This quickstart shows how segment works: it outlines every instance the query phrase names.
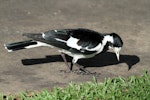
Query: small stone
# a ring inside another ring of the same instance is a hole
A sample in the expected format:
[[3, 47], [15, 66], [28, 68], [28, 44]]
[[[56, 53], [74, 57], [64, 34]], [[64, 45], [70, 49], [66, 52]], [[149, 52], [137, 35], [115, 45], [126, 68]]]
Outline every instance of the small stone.
[[3, 98], [4, 99], [6, 99], [8, 97], [4, 95]]

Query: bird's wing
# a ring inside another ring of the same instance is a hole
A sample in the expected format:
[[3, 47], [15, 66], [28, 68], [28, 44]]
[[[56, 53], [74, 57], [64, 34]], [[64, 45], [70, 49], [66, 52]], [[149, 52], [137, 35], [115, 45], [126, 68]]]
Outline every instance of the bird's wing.
[[52, 30], [45, 32], [44, 32], [40, 34], [24, 34], [24, 35], [37, 41], [40, 41], [54, 46], [58, 48], [64, 49], [74, 53], [89, 54], [93, 54], [91, 53], [97, 52], [98, 49], [101, 48], [101, 44], [103, 37], [96, 32], [90, 30], [84, 29], [60, 29], [56, 30]]
[[55, 34], [55, 31], [54, 30], [50, 30], [50, 31], [39, 33], [24, 33], [23, 36], [25, 36], [34, 40], [37, 41], [48, 44], [55, 47], [62, 49], [66, 49], [65, 50], [69, 49], [69, 48], [66, 44], [65, 42], [61, 42], [55, 39], [59, 37], [60, 39], [62, 36], [63, 39], [67, 37], [64, 35]]
[[70, 37], [67, 42], [67, 45], [78, 50], [83, 51], [81, 52], [86, 51], [98, 51], [102, 46], [103, 35], [100, 34], [94, 31], [86, 29], [76, 29], [78, 30], [74, 30], [70, 33]]

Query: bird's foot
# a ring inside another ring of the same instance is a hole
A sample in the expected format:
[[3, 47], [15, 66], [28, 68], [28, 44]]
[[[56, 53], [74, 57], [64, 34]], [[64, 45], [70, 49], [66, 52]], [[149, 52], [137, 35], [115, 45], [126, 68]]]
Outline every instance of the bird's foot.
[[78, 75], [90, 75], [97, 76], [101, 74], [96, 72], [91, 72], [85, 69], [84, 70], [82, 69], [78, 69], [74, 70], [60, 70], [60, 72], [67, 73], [72, 73], [72, 72]]
[[73, 72], [78, 74], [85, 75], [94, 75], [95, 76], [100, 75], [100, 73], [92, 72], [89, 71], [84, 68], [84, 66], [82, 66], [76, 63], [76, 66], [80, 69]]
[[60, 72], [67, 73], [71, 73], [73, 71], [69, 70], [60, 70]]
[[85, 69], [84, 70], [82, 69], [76, 69], [78, 70], [73, 70], [73, 72], [79, 75], [91, 75], [96, 76], [100, 75], [100, 73], [92, 72], [89, 71]]

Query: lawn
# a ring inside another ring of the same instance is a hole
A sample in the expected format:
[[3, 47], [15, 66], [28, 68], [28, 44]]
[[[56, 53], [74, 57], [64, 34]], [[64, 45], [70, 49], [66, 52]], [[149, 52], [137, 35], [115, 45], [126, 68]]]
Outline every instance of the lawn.
[[67, 86], [64, 88], [55, 87], [51, 90], [47, 90], [45, 89], [39, 92], [22, 92], [17, 95], [18, 96], [12, 95], [4, 96], [1, 92], [0, 96], [1, 100], [150, 100], [150, 74], [149, 74], [145, 71], [143, 71], [143, 75], [141, 76], [131, 76], [128, 78], [117, 77], [112, 79], [108, 78], [102, 83], [98, 83], [95, 77], [93, 77], [93, 82], [80, 83], [76, 84], [72, 82]]

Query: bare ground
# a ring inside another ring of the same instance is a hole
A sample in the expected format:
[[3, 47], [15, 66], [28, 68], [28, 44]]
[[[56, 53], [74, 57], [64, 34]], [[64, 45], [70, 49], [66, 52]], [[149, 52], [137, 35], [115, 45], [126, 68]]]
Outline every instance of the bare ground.
[[119, 34], [122, 38], [124, 42], [124, 46], [121, 52], [121, 61], [118, 63], [114, 53], [109, 52], [107, 53], [101, 54], [93, 58], [79, 61], [79, 64], [84, 65], [88, 71], [100, 73], [100, 75], [96, 77], [100, 83], [104, 80], [104, 78], [120, 76], [127, 77], [133, 75], [142, 75], [142, 69], [146, 69], [150, 72], [150, 56], [149, 52], [150, 48], [150, 12], [150, 1], [148, 0], [107, 0], [41, 0], [0, 0], [0, 92], [5, 94], [14, 93], [21, 91], [30, 90], [40, 90], [44, 88], [50, 89], [56, 86], [66, 86], [70, 81], [77, 82], [84, 82], [91, 81], [93, 76], [91, 75], [79, 75], [72, 73], [64, 73], [59, 71], [67, 69], [61, 57], [58, 52], [54, 49], [44, 47], [25, 50], [9, 53], [4, 49], [3, 44], [22, 40], [26, 39], [22, 35], [22, 33], [47, 31], [47, 30], [63, 28], [77, 28], [79, 27], [92, 29], [102, 33], [106, 33], [115, 32]]

